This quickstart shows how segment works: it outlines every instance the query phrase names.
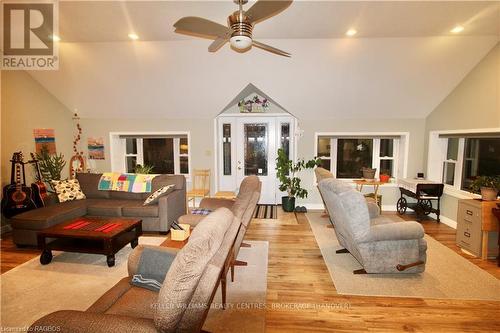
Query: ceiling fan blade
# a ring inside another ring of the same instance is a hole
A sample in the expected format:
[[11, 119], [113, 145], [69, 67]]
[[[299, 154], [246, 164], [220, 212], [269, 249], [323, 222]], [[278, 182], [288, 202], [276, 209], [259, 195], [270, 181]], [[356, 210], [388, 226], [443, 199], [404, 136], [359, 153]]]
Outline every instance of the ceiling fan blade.
[[210, 44], [208, 48], [209, 52], [215, 52], [219, 50], [228, 40], [229, 39], [225, 38], [218, 37], [215, 41]]
[[197, 17], [184, 17], [177, 21], [174, 25], [176, 32], [198, 36], [207, 37], [212, 38], [225, 37], [231, 34], [231, 29], [225, 26], [220, 24], [203, 18]]
[[283, 51], [268, 45], [253, 40], [253, 45], [264, 50], [283, 56], [287, 57], [291, 57], [291, 54], [287, 52]]
[[254, 4], [250, 9], [246, 11], [246, 14], [249, 18], [252, 24], [257, 23], [271, 17], [279, 13], [283, 10], [287, 8], [292, 2], [292, 0], [260, 0]]

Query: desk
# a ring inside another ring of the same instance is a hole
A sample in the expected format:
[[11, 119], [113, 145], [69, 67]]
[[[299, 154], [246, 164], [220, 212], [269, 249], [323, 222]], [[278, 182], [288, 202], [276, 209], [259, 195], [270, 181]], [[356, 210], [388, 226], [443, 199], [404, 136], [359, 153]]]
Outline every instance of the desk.
[[356, 185], [356, 189], [361, 192], [362, 192], [363, 186], [367, 185], [368, 186], [373, 186], [374, 190], [374, 199], [376, 204], [378, 205], [378, 196], [379, 186], [385, 184], [384, 182], [381, 182], [377, 180], [372, 181], [362, 180], [355, 180], [353, 181]]

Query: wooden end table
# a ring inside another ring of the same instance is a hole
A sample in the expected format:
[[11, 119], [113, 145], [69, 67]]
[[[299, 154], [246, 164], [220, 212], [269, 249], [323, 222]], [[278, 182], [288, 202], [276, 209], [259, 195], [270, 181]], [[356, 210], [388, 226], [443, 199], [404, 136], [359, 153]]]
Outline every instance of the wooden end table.
[[[142, 220], [138, 219], [118, 218], [99, 218], [83, 217], [70, 220], [38, 232], [37, 236], [38, 246], [42, 252], [40, 256], [40, 263], [43, 265], [49, 264], [52, 259], [52, 250], [83, 253], [102, 254], [107, 256], [107, 266], [112, 267], [115, 263], [115, 254], [129, 243], [134, 249], [138, 244], [138, 239], [142, 234]], [[114, 226], [110, 231], [100, 231], [99, 228], [106, 228], [110, 228]], [[78, 225], [84, 225], [78, 229]]]
[[374, 190], [374, 199], [376, 204], [378, 205], [378, 193], [380, 185], [383, 185], [387, 183], [383, 182], [382, 182], [378, 180], [369, 181], [362, 179], [360, 180], [353, 180], [353, 181], [356, 185], [356, 189], [360, 192], [362, 192], [363, 186], [373, 186]]

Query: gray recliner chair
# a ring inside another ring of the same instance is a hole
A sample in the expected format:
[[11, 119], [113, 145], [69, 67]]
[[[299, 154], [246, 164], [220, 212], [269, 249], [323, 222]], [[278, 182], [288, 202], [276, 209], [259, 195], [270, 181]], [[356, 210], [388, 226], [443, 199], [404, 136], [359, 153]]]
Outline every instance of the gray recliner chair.
[[419, 273], [425, 271], [426, 253], [427, 245], [425, 240], [423, 227], [418, 222], [394, 222], [387, 218], [381, 216], [371, 221], [365, 198], [361, 193], [342, 181], [331, 178], [320, 181], [318, 186], [328, 210], [329, 215], [339, 242], [345, 248], [336, 253], [351, 253], [364, 269], [354, 271], [355, 274], [368, 273]]

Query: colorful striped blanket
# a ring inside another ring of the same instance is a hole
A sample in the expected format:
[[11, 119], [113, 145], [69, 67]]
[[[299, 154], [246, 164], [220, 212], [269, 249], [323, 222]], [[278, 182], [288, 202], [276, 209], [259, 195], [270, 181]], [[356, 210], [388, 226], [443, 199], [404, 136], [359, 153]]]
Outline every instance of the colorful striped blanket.
[[138, 193], [146, 193], [152, 191], [152, 180], [157, 175], [145, 174], [136, 174], [118, 173], [110, 172], [108, 173], [103, 173], [100, 179], [98, 186], [98, 190], [105, 190], [120, 191]]

